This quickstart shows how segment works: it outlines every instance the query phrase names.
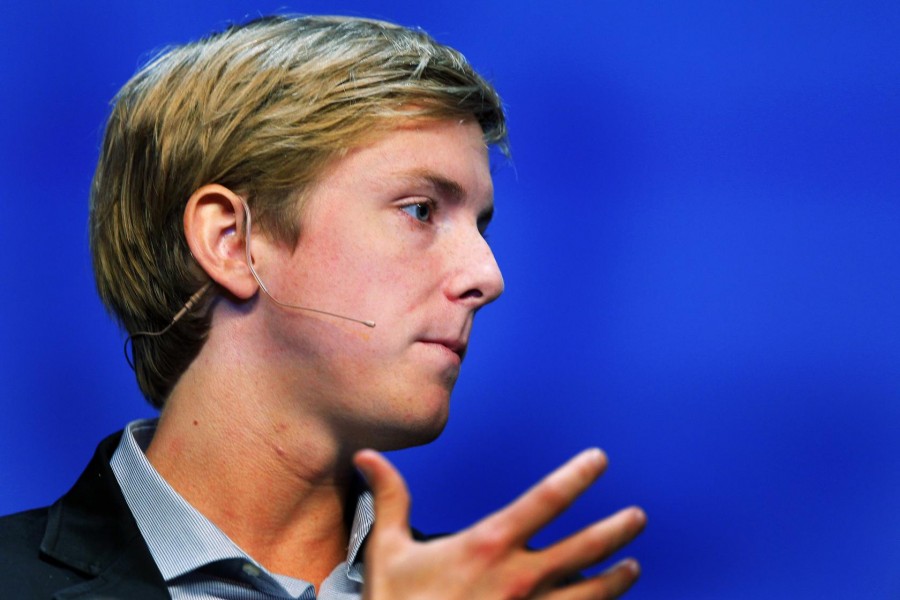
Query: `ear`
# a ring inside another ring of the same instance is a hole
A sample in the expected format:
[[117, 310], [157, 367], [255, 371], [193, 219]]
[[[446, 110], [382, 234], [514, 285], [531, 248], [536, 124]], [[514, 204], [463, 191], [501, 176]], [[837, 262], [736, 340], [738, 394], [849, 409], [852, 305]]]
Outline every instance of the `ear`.
[[258, 286], [247, 265], [244, 230], [245, 224], [244, 204], [241, 198], [226, 187], [216, 184], [208, 184], [196, 190], [188, 200], [184, 213], [184, 231], [188, 245], [195, 259], [212, 280], [239, 299], [249, 299], [257, 292]]

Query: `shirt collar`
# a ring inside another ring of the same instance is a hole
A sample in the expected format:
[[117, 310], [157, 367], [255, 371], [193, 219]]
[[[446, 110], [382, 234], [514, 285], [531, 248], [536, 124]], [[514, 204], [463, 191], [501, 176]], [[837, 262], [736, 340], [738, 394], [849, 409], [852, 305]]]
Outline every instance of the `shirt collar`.
[[[142, 535], [161, 574], [167, 582], [216, 562], [237, 559], [254, 565], [262, 572], [272, 576], [243, 551], [223, 532], [179, 495], [159, 474], [144, 455], [156, 429], [157, 419], [132, 421], [126, 428], [121, 441], [109, 463]], [[346, 564], [347, 576], [354, 581], [362, 582], [363, 565], [361, 549], [374, 523], [374, 505], [371, 491], [363, 488], [359, 494], [350, 537]], [[285, 585], [288, 578], [277, 576], [279, 582]]]
[[350, 535], [347, 559], [347, 574], [350, 579], [361, 583], [363, 579], [363, 556], [361, 552], [364, 543], [373, 526], [375, 517], [373, 496], [371, 490], [366, 487], [359, 494], [355, 513]]

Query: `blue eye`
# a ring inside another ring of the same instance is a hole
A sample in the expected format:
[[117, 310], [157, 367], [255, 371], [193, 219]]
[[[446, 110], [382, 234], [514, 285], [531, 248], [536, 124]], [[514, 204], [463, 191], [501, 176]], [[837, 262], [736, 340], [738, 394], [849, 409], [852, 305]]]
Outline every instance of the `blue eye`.
[[430, 221], [432, 215], [433, 209], [430, 202], [422, 202], [403, 206], [400, 208], [402, 210], [420, 222], [426, 222]]

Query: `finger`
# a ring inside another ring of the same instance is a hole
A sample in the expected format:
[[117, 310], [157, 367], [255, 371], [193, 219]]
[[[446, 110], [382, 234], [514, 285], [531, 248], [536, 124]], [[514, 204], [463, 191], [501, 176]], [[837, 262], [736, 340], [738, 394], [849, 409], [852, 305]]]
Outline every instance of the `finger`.
[[551, 570], [562, 576], [583, 570], [609, 557], [629, 543], [643, 531], [647, 521], [645, 513], [639, 508], [633, 507], [622, 510], [576, 533], [562, 541], [540, 552], [544, 560]]
[[636, 582], [640, 575], [640, 565], [633, 559], [626, 559], [615, 565], [603, 573], [599, 575], [575, 584], [555, 590], [545, 597], [549, 600], [605, 600], [617, 598], [623, 594]]
[[514, 544], [523, 544], [540, 529], [559, 515], [599, 477], [606, 467], [607, 461], [605, 454], [596, 448], [583, 451], [558, 468], [504, 509], [488, 517], [482, 522], [489, 529], [509, 532]]
[[407, 486], [402, 476], [392, 464], [381, 454], [373, 450], [363, 450], [356, 453], [354, 457], [354, 463], [365, 477], [373, 493], [376, 518], [373, 528], [373, 534], [386, 531], [392, 530], [409, 535], [409, 522], [410, 498]]

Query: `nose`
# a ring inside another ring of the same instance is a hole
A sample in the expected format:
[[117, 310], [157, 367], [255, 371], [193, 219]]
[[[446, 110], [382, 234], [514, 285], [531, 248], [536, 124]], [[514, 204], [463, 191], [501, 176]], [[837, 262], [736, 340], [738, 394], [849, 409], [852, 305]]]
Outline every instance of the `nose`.
[[480, 232], [476, 230], [460, 241], [451, 258], [455, 262], [446, 292], [451, 300], [464, 303], [474, 310], [476, 310], [498, 298], [504, 290], [504, 282], [499, 266], [489, 245]]

